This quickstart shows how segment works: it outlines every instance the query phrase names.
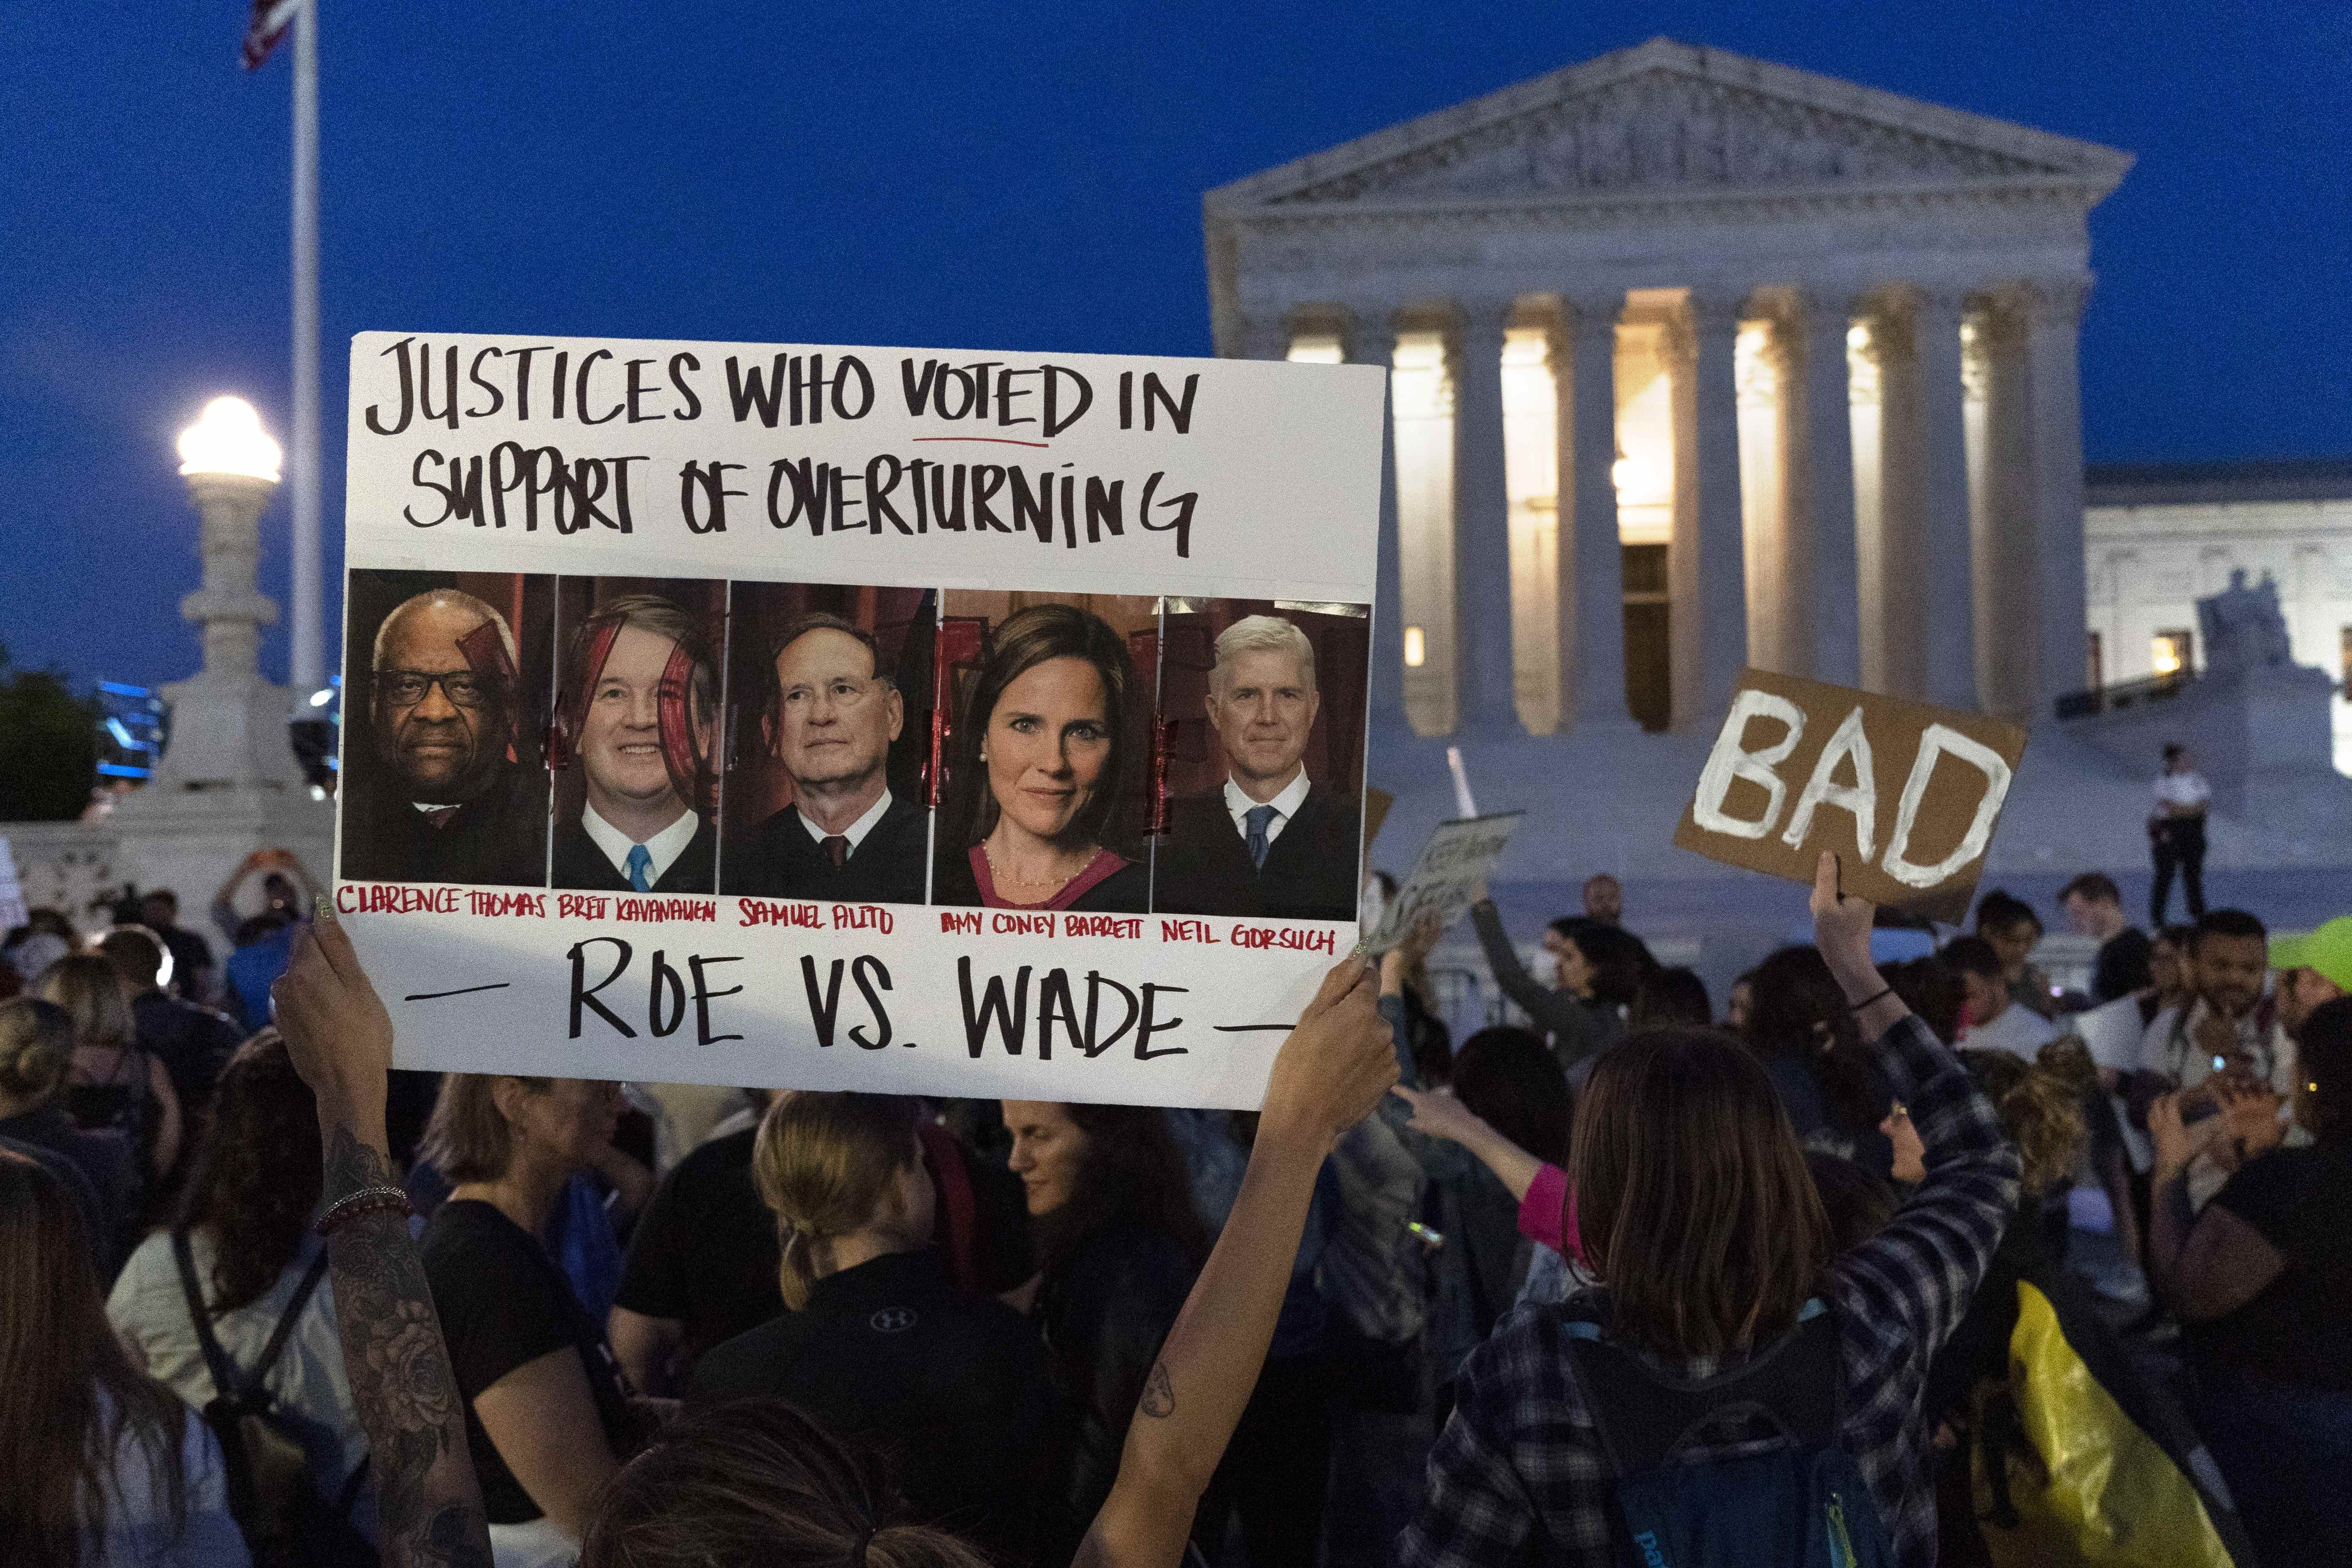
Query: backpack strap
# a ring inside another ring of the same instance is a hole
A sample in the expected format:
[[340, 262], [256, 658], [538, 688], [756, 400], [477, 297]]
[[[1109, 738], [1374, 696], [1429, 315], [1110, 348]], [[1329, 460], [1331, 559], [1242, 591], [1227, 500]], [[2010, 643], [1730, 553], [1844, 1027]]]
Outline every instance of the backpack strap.
[[204, 1303], [187, 1229], [174, 1226], [170, 1235], [179, 1278], [200, 1349], [218, 1396], [234, 1397], [264, 1407], [270, 1402], [263, 1385], [268, 1373], [281, 1355], [294, 1328], [326, 1270], [329, 1259], [327, 1249], [320, 1247], [280, 1316], [256, 1367], [248, 1373], [240, 1371], [219, 1342]]
[[177, 1271], [198, 1344], [218, 1398], [240, 1395], [245, 1391], [241, 1375], [218, 1342], [203, 1300], [187, 1230], [175, 1226], [171, 1232], [171, 1241]]
[[330, 1259], [328, 1249], [320, 1245], [277, 1323], [251, 1375], [252, 1386], [257, 1394], [260, 1394], [263, 1380], [280, 1357], [310, 1299], [327, 1270]]
[[1565, 1323], [1569, 1366], [1614, 1472], [1620, 1479], [1652, 1469], [1670, 1458], [1709, 1422], [1736, 1415], [1769, 1420], [1793, 1444], [1826, 1441], [1838, 1430], [1842, 1376], [1838, 1327], [1818, 1300], [1808, 1301], [1795, 1329], [1737, 1368], [1706, 1379], [1680, 1379], [1653, 1368], [1623, 1347], [1612, 1343], [1591, 1318], [1572, 1318]]

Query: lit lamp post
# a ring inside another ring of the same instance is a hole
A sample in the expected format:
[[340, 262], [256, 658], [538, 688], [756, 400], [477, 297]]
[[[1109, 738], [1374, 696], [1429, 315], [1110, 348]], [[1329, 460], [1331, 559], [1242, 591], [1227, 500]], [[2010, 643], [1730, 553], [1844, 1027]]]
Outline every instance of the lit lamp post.
[[263, 682], [257, 666], [262, 628], [278, 620], [278, 607], [257, 590], [258, 520], [279, 483], [281, 451], [249, 405], [236, 397], [219, 397], [178, 438], [181, 470], [201, 518], [202, 585], [181, 600], [182, 617], [200, 626], [204, 663], [196, 677], [163, 689], [173, 713], [171, 742], [150, 788], [169, 791], [250, 786], [293, 789], [302, 783], [283, 729], [287, 704], [282, 691]]
[[203, 667], [193, 677], [161, 689], [172, 708], [169, 740], [151, 780], [123, 798], [112, 815], [129, 871], [144, 886], [170, 886], [197, 902], [250, 850], [269, 845], [292, 848], [323, 877], [331, 847], [331, 809], [313, 800], [288, 736], [289, 693], [260, 676], [258, 656], [262, 628], [278, 621], [278, 606], [257, 589], [258, 521], [279, 483], [281, 453], [250, 405], [236, 397], [215, 398], [179, 438], [180, 470], [201, 520], [202, 583], [181, 601], [181, 615], [200, 628]]

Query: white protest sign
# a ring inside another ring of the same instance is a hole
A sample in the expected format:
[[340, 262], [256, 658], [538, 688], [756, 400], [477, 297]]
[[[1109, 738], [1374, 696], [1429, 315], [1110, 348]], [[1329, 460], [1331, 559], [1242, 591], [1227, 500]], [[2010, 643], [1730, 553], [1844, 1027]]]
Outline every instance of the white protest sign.
[[347, 494], [346, 704], [336, 900], [394, 1016], [401, 1065], [447, 1069], [1178, 1105], [1255, 1106], [1279, 1037], [1354, 939], [1384, 377], [1377, 367], [803, 345], [363, 333], [352, 341]]
[[1366, 950], [1379, 953], [1394, 947], [1424, 917], [1434, 916], [1441, 927], [1451, 924], [1481, 895], [1492, 868], [1524, 814], [1516, 811], [1472, 818], [1449, 820], [1439, 824], [1374, 931], [1366, 938]]
[[2126, 1073], [2140, 1067], [2140, 1050], [2146, 1026], [2142, 1019], [2137, 996], [2128, 994], [2076, 1015], [2066, 1020], [2069, 1030], [2083, 1039], [2096, 1066]]

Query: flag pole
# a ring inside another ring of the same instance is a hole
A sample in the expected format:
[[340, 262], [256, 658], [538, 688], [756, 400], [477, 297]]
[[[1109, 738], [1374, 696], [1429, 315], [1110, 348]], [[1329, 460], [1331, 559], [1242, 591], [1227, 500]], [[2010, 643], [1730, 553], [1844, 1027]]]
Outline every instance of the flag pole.
[[322, 604], [319, 318], [317, 0], [299, 0], [293, 20], [294, 55], [291, 243], [293, 395], [292, 458], [292, 612], [289, 666], [296, 716], [309, 717], [308, 697], [324, 684]]

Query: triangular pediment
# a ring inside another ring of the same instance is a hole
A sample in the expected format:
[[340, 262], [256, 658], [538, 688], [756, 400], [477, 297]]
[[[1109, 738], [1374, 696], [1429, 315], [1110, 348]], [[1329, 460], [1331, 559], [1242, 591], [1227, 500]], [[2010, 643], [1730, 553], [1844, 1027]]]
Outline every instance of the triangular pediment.
[[1208, 205], [1222, 211], [1306, 206], [1342, 210], [1487, 201], [1601, 199], [1631, 193], [1676, 194], [1855, 186], [2058, 183], [2081, 185], [2093, 202], [2121, 179], [2133, 159], [2118, 151], [1737, 55], [1656, 39], [1318, 153], [1212, 192]]

